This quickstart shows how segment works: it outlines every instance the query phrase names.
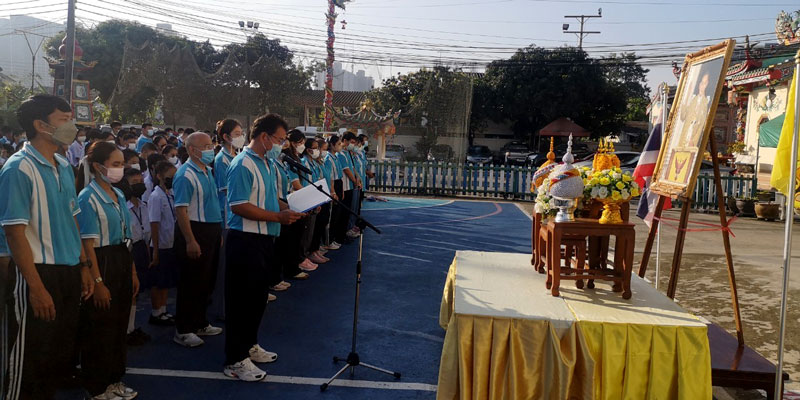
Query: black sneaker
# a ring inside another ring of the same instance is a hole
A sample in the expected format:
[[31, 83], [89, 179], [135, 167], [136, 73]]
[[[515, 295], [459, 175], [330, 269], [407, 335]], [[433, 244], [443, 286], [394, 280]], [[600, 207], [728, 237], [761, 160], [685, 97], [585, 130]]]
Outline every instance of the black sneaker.
[[127, 344], [130, 346], [138, 346], [143, 345], [150, 341], [151, 341], [151, 337], [146, 333], [139, 328], [137, 328], [127, 335]]
[[153, 325], [164, 326], [171, 326], [175, 324], [174, 319], [170, 317], [166, 312], [157, 317], [151, 314], [149, 318], [149, 324]]

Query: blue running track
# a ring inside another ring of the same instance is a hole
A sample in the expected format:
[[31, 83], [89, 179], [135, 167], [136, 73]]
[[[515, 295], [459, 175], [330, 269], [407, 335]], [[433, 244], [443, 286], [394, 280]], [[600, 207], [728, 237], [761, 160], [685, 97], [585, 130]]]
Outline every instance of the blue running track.
[[[364, 216], [383, 230], [382, 236], [369, 231], [364, 238], [364, 266], [358, 344], [361, 361], [403, 373], [400, 380], [363, 368], [357, 369], [353, 382], [347, 373], [324, 393], [320, 393], [319, 384], [340, 368], [332, 363], [333, 354], [344, 358], [350, 350], [357, 241], [329, 254], [333, 260], [314, 271], [308, 281], [295, 281], [289, 291], [276, 293], [279, 298], [269, 306], [261, 327], [260, 345], [279, 354], [278, 362], [263, 365], [269, 374], [267, 382], [247, 383], [227, 379], [222, 373], [224, 336], [206, 338], [206, 345], [193, 349], [182, 348], [172, 342], [173, 328], [146, 325], [150, 309], [148, 296], [139, 296], [138, 325], [154, 337], [152, 342], [129, 350], [129, 371], [124, 381], [139, 391], [142, 399], [434, 399], [444, 332], [437, 323], [443, 285], [456, 249], [530, 253], [530, 219], [513, 204], [504, 203], [397, 198], [390, 198], [388, 203], [365, 202]], [[174, 313], [173, 298], [168, 309]]]

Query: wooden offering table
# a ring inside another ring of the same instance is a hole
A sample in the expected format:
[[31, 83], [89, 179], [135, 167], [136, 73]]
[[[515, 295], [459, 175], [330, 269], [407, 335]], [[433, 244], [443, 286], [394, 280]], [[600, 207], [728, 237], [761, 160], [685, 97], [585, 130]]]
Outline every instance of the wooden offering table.
[[[546, 287], [551, 290], [552, 296], [559, 296], [560, 280], [576, 280], [580, 289], [583, 280], [589, 280], [591, 289], [593, 280], [604, 280], [614, 282], [613, 289], [616, 293], [622, 291], [624, 299], [630, 299], [631, 295], [630, 281], [633, 264], [633, 253], [635, 245], [635, 225], [630, 223], [616, 224], [600, 224], [598, 220], [578, 218], [573, 222], [550, 222], [542, 227], [540, 235], [546, 255], [547, 275]], [[578, 257], [578, 261], [574, 266], [570, 257], [565, 257], [566, 265], [561, 266], [562, 255], [561, 250], [562, 245], [567, 245], [565, 256], [571, 255], [570, 249], [578, 238], [585, 244], [588, 238], [607, 238], [614, 235], [616, 239], [613, 269], [597, 268], [598, 264], [603, 265], [591, 253], [589, 266]]]

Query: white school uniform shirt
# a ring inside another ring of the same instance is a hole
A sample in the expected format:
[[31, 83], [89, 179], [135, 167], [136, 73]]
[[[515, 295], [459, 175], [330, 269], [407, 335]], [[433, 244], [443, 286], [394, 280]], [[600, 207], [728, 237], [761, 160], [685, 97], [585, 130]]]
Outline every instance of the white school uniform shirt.
[[127, 201], [127, 206], [130, 212], [131, 220], [131, 227], [132, 235], [131, 240], [135, 243], [141, 240], [145, 240], [147, 244], [150, 242], [151, 234], [149, 211], [147, 204], [140, 199], [138, 207], [134, 205], [132, 201]]
[[174, 239], [174, 234], [175, 224], [177, 220], [174, 205], [174, 196], [170, 193], [165, 193], [161, 187], [157, 186], [153, 191], [148, 202], [149, 218], [151, 222], [159, 221], [159, 249], [169, 249], [173, 247]]
[[143, 193], [141, 200], [149, 204], [149, 200], [153, 190], [154, 190], [154, 183], [152, 177], [150, 177], [149, 169], [143, 173], [143, 180], [146, 187], [145, 193]]

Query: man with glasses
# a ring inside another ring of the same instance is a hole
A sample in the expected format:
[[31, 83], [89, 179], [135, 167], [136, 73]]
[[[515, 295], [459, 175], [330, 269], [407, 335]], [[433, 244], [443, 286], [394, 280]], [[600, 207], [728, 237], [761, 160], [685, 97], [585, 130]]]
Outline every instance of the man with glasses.
[[198, 336], [209, 336], [218, 335], [222, 332], [221, 328], [210, 325], [206, 314], [216, 280], [222, 233], [222, 215], [217, 194], [218, 190], [210, 165], [214, 159], [214, 148], [210, 136], [200, 131], [188, 136], [186, 143], [190, 160], [179, 168], [173, 180], [178, 229], [175, 230], [174, 248], [180, 261], [180, 276], [177, 290], [176, 309], [176, 333], [173, 340], [177, 343], [187, 347], [201, 346], [205, 342]]
[[225, 307], [227, 333], [225, 343], [225, 375], [245, 381], [260, 381], [267, 374], [252, 363], [275, 362], [277, 354], [264, 350], [258, 343], [258, 331], [267, 303], [265, 288], [269, 285], [270, 268], [280, 268], [274, 253], [275, 239], [280, 235], [281, 225], [289, 225], [306, 215], [289, 210], [287, 204], [279, 200], [277, 186], [278, 172], [269, 159], [277, 159], [286, 140], [287, 123], [277, 114], [268, 114], [257, 118], [253, 124], [249, 145], [232, 160], [227, 172], [228, 197], [230, 208], [228, 219], [230, 229], [226, 246]]

